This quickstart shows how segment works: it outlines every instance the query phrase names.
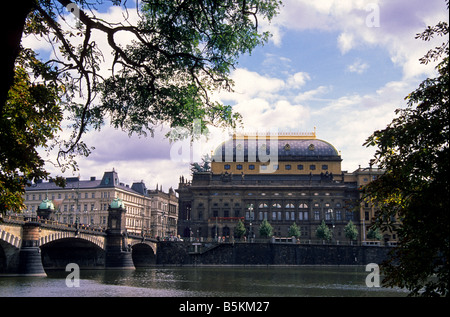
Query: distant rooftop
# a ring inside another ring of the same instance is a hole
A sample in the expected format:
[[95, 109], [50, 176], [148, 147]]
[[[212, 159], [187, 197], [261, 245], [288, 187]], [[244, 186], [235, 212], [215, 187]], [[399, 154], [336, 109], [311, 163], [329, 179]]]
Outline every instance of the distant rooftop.
[[82, 190], [85, 189], [108, 188], [118, 188], [128, 192], [146, 196], [147, 195], [162, 192], [162, 189], [149, 190], [143, 181], [135, 182], [130, 186], [120, 182], [117, 171], [114, 170], [110, 171], [105, 171], [101, 179], [97, 179], [96, 177], [92, 177], [88, 180], [82, 180], [78, 177], [66, 177], [66, 185], [64, 188], [59, 186], [53, 181], [49, 181], [45, 182], [41, 180], [36, 181], [34, 184], [30, 184], [26, 187], [26, 191], [52, 191], [59, 190], [78, 189]]

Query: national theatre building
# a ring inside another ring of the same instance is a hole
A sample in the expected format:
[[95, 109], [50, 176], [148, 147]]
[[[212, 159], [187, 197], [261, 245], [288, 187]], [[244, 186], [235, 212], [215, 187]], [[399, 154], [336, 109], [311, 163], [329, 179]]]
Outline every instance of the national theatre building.
[[[283, 133], [275, 135], [236, 134], [219, 146], [212, 154], [210, 167], [194, 169], [191, 182], [181, 177], [177, 191], [179, 195], [179, 209], [178, 232], [181, 236], [203, 239], [232, 239], [238, 222], [242, 221], [246, 229], [246, 239], [259, 239], [259, 227], [264, 218], [271, 224], [274, 237], [288, 237], [288, 230], [295, 222], [301, 232], [300, 241], [316, 240], [316, 230], [323, 220], [333, 233], [333, 241], [348, 241], [344, 234], [344, 228], [351, 220], [357, 228], [359, 242], [366, 241], [367, 229], [374, 214], [374, 207], [359, 202], [359, 187], [368, 183], [383, 172], [375, 168], [359, 168], [351, 173], [341, 170], [341, 155], [332, 144], [317, 138], [315, 133]], [[395, 235], [384, 234], [383, 240], [387, 243], [396, 239]]]

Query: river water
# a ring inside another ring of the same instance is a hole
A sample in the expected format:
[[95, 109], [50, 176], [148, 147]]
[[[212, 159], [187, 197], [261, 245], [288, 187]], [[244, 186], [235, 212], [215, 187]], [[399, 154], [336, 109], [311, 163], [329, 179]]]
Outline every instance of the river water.
[[0, 297], [6, 297], [10, 296], [19, 297], [25, 296], [30, 297], [108, 297], [114, 296], [129, 297], [270, 297], [345, 296], [384, 297], [407, 296], [406, 290], [377, 287], [367, 287], [365, 282], [367, 273], [364, 266], [303, 266], [299, 267], [160, 267], [132, 270], [80, 270], [79, 287], [68, 287], [66, 283], [67, 271], [49, 272], [47, 277], [0, 277]]

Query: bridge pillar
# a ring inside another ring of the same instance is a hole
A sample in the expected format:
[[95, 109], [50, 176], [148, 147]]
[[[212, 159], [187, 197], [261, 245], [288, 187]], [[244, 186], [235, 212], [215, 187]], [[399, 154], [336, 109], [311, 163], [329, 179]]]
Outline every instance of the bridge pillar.
[[126, 238], [127, 237], [125, 225], [125, 209], [121, 199], [115, 198], [108, 208], [108, 225], [106, 241], [105, 268], [110, 269], [135, 269], [132, 258], [131, 248], [127, 245]]
[[22, 230], [22, 242], [19, 253], [19, 263], [18, 272], [20, 275], [31, 276], [46, 276], [46, 274], [43, 267], [40, 249], [39, 246], [39, 234], [40, 224], [36, 222], [28, 222], [23, 225]]

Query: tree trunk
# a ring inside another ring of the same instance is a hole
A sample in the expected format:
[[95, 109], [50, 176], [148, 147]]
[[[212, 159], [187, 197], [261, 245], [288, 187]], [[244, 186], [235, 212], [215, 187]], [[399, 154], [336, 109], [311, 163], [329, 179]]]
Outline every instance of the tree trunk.
[[9, 0], [6, 5], [4, 12], [7, 15], [2, 18], [2, 34], [4, 34], [2, 55], [3, 59], [0, 65], [0, 72], [3, 78], [0, 91], [0, 117], [3, 113], [3, 109], [7, 99], [8, 92], [13, 83], [14, 77], [14, 63], [20, 51], [20, 44], [27, 15], [31, 12], [35, 4], [35, 0], [23, 0], [19, 1], [15, 0]]

